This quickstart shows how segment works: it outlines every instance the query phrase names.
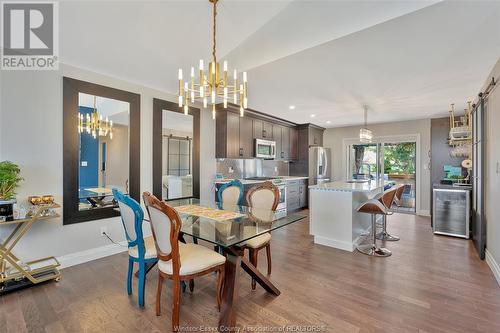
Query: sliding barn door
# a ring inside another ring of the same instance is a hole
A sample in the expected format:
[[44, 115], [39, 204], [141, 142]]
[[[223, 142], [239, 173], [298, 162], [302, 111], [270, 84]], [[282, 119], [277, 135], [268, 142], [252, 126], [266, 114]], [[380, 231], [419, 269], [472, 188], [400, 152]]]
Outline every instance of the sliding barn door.
[[484, 140], [485, 134], [485, 121], [486, 107], [485, 100], [481, 97], [473, 114], [473, 133], [472, 156], [473, 161], [472, 178], [472, 184], [473, 188], [472, 195], [472, 238], [475, 247], [481, 259], [485, 259], [486, 235], [486, 220], [485, 216], [484, 189], [484, 182], [486, 158], [485, 153], [485, 144]]

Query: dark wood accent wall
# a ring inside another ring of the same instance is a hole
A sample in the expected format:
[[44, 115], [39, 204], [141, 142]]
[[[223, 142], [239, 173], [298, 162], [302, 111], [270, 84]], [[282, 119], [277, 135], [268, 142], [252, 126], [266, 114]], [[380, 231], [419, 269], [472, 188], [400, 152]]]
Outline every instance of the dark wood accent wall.
[[[163, 117], [163, 110], [183, 113], [183, 110], [175, 103], [168, 101], [154, 98], [153, 101], [153, 194], [158, 198], [162, 198], [162, 155], [163, 151], [162, 147]], [[200, 197], [200, 109], [192, 107], [190, 107], [189, 112], [193, 117], [193, 159], [192, 168], [193, 190], [193, 197], [198, 198]]]
[[77, 124], [78, 108], [78, 93], [83, 93], [128, 102], [130, 114], [129, 137], [129, 195], [136, 200], [140, 202], [140, 95], [130, 92], [70, 78], [64, 76], [63, 81], [63, 224], [70, 224], [99, 219], [107, 218], [120, 215], [112, 207], [108, 207], [89, 210], [79, 210], [78, 184], [79, 178], [79, 140]]

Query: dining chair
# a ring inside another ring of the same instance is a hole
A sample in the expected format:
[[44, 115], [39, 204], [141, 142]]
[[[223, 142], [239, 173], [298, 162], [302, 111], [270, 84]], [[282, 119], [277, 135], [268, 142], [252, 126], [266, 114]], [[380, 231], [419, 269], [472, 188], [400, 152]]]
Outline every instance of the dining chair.
[[[253, 187], [247, 192], [246, 198], [249, 207], [255, 208], [267, 211], [275, 211], [278, 205], [279, 199], [279, 189], [273, 184], [268, 181]], [[271, 233], [266, 233], [250, 239], [242, 244], [241, 247], [249, 250], [249, 259], [252, 264], [257, 267], [258, 252], [264, 248], [266, 249], [267, 263], [267, 274], [270, 275], [272, 270], [271, 251], [270, 245], [271, 237]], [[252, 290], [256, 290], [256, 281], [252, 278]]]
[[229, 182], [222, 185], [218, 190], [217, 195], [218, 201], [222, 206], [225, 205], [233, 206], [242, 205], [244, 194], [244, 188], [242, 183], [238, 180], [233, 180]]
[[144, 300], [147, 265], [154, 265], [158, 259], [153, 237], [151, 236], [143, 238], [142, 224], [144, 219], [144, 213], [139, 203], [131, 197], [124, 194], [120, 191], [112, 188], [113, 195], [118, 203], [125, 234], [128, 244], [128, 250], [129, 258], [127, 278], [127, 291], [128, 295], [132, 295], [132, 279], [134, 263], [138, 263], [139, 268], [138, 275], [139, 280], [138, 287], [138, 301], [140, 307], [144, 307]]
[[180, 304], [180, 282], [193, 279], [214, 272], [218, 272], [216, 291], [216, 298], [219, 311], [222, 297], [222, 284], [224, 277], [224, 270], [226, 258], [222, 255], [203, 246], [191, 243], [182, 243], [178, 241], [179, 234], [182, 223], [178, 213], [169, 205], [159, 200], [154, 196], [148, 192], [144, 192], [143, 197], [150, 217], [154, 240], [159, 259], [158, 266], [159, 271], [157, 292], [156, 299], [156, 314], [158, 317], [161, 313], [161, 294], [163, 282], [165, 278], [171, 279], [173, 282], [172, 331], [177, 331], [179, 326]]

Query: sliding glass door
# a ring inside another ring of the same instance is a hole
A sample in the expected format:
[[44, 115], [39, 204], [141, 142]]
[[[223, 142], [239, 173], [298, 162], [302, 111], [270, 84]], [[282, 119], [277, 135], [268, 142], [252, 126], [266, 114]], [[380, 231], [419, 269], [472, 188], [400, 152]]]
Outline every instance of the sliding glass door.
[[416, 167], [417, 165], [417, 145], [416, 141], [407, 141], [396, 138], [387, 138], [378, 138], [379, 142], [369, 143], [352, 143], [346, 145], [347, 153], [347, 170], [346, 179], [359, 181], [368, 180], [383, 180], [387, 188], [396, 185], [402, 185], [405, 187], [402, 198], [393, 209], [399, 212], [416, 213], [417, 183]]

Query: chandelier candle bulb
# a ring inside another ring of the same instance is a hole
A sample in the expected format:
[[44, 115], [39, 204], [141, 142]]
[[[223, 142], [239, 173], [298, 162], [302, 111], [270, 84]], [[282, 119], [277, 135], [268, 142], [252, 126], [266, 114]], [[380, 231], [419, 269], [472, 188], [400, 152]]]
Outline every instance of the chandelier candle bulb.
[[216, 116], [215, 104], [212, 104], [212, 119], [215, 120]]
[[178, 79], [181, 80], [183, 79], [183, 73], [182, 69], [179, 69], [178, 74]]
[[188, 105], [186, 105], [188, 104], [184, 105], [184, 114], [187, 115], [188, 115]]
[[195, 72], [194, 67], [191, 67], [191, 75], [190, 75], [192, 79], [194, 78], [194, 74]]
[[199, 70], [202, 71], [204, 70], [204, 60], [202, 59], [200, 59], [199, 64]]
[[211, 103], [214, 104], [215, 104], [215, 100], [216, 98], [215, 94], [215, 90], [212, 90], [211, 97]]
[[246, 83], [247, 81], [247, 72], [243, 72], [243, 82]]
[[200, 85], [199, 94], [200, 97], [204, 97], [204, 89], [203, 85]]
[[182, 95], [179, 95], [178, 98], [178, 103], [179, 107], [182, 107], [183, 105], [183, 99]]
[[205, 96], [203, 99], [203, 107], [206, 108], [207, 108], [208, 102], [207, 103], [207, 99]]

